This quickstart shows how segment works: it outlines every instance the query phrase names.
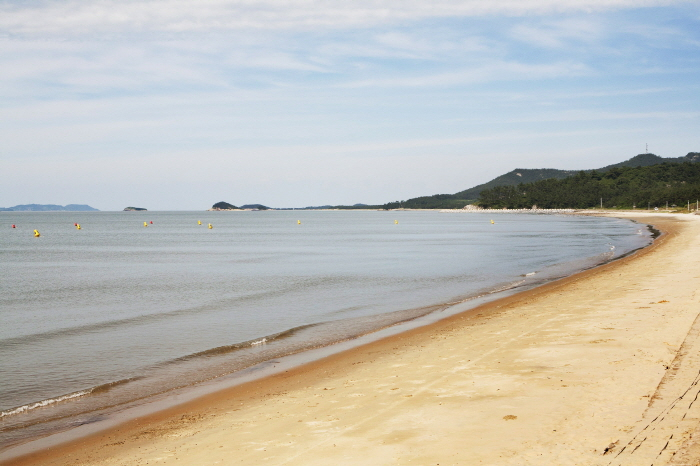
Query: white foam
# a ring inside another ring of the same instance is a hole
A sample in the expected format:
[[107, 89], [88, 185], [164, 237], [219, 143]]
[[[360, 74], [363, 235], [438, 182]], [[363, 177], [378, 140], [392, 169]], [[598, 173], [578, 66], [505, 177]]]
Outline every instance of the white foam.
[[521, 285], [526, 281], [524, 280], [520, 280], [515, 282], [514, 282], [498, 288], [492, 290], [487, 293], [489, 294], [493, 294], [509, 290]]
[[84, 390], [41, 401], [32, 403], [0, 412], [0, 418], [8, 416], [23, 413], [38, 408], [47, 406], [67, 400], [87, 395], [91, 393], [94, 389], [87, 389], [89, 390]]

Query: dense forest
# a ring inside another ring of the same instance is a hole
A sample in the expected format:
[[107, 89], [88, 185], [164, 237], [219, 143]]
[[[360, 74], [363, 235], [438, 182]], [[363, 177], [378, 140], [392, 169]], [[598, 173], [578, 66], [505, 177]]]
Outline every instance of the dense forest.
[[535, 205], [540, 208], [583, 208], [600, 207], [602, 198], [603, 208], [643, 208], [670, 205], [685, 206], [688, 201], [693, 202], [700, 198], [700, 163], [683, 162], [685, 163], [665, 163], [648, 166], [612, 168], [603, 173], [596, 171], [582, 171], [573, 176], [562, 179], [547, 179], [531, 183], [523, 183], [516, 186], [498, 186], [481, 191], [478, 205], [487, 208], [530, 208]]
[[398, 201], [390, 202], [379, 207], [386, 210], [399, 208], [422, 209], [461, 209], [471, 201], [465, 199], [457, 198], [453, 195], [447, 194], [439, 194], [437, 195], [420, 197], [411, 199], [404, 201]]

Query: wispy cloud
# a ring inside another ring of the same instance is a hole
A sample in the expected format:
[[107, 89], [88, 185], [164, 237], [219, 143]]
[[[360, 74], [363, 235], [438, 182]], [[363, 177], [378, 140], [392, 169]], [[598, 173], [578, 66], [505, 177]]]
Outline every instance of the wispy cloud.
[[549, 48], [561, 48], [570, 46], [573, 43], [584, 43], [588, 44], [598, 42], [602, 40], [605, 33], [605, 29], [601, 23], [593, 19], [572, 18], [568, 18], [564, 20], [551, 21], [543, 21], [535, 25], [531, 23], [527, 24], [517, 24], [511, 31], [512, 38], [538, 46]]
[[448, 86], [463, 85], [499, 81], [516, 81], [542, 79], [552, 79], [565, 77], [590, 75], [592, 71], [584, 64], [572, 62], [563, 62], [548, 64], [531, 64], [515, 62], [493, 61], [493, 62], [471, 68], [443, 73], [421, 75], [409, 77], [393, 77], [381, 79], [370, 79], [351, 82], [341, 86], [346, 87], [400, 87]]
[[284, 2], [273, 0], [207, 0], [195, 2], [184, 0], [156, 0], [133, 2], [106, 0], [69, 0], [34, 3], [5, 3], [0, 6], [0, 30], [12, 34], [79, 34], [101, 35], [119, 32], [137, 32], [152, 31], [176, 33], [242, 29], [293, 29], [353, 27], [363, 28], [400, 21], [415, 21], [429, 18], [492, 15], [515, 15], [587, 12], [603, 11], [612, 9], [649, 7], [678, 3], [671, 0], [569, 0], [565, 2], [558, 0], [450, 0], [397, 2], [389, 0], [362, 0], [351, 2], [329, 2], [321, 0], [292, 0]]

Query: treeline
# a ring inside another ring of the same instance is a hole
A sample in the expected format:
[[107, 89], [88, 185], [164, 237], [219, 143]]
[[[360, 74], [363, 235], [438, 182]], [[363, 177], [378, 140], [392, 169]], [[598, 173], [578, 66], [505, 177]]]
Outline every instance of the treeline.
[[456, 195], [444, 194], [439, 194], [437, 195], [420, 197], [407, 200], [390, 202], [379, 207], [386, 210], [399, 208], [418, 209], [461, 209], [470, 202], [470, 200], [460, 198]]
[[685, 206], [688, 201], [694, 202], [700, 198], [700, 163], [666, 163], [649, 166], [612, 168], [604, 173], [596, 171], [582, 171], [573, 176], [562, 179], [548, 179], [531, 183], [525, 183], [514, 186], [499, 186], [481, 191], [478, 205], [487, 208], [530, 208], [535, 205], [539, 208], [577, 208], [581, 209], [599, 207], [602, 199], [604, 208], [631, 208], [635, 206], [641, 208], [671, 205]]

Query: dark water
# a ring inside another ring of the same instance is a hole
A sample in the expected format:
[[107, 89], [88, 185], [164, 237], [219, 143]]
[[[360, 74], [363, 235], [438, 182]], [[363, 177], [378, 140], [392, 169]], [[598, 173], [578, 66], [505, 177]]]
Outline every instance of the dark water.
[[[500, 289], [534, 284], [592, 266], [649, 243], [651, 237], [643, 226], [619, 219], [545, 215], [500, 214], [493, 225], [488, 215], [427, 212], [335, 212], [273, 211], [265, 212], [194, 212], [0, 213], [0, 447], [70, 425], [83, 415], [224, 375], [265, 360], [347, 339], [443, 308], [445, 303], [464, 300]], [[41, 237], [33, 238], [33, 229], [40, 230]]]

